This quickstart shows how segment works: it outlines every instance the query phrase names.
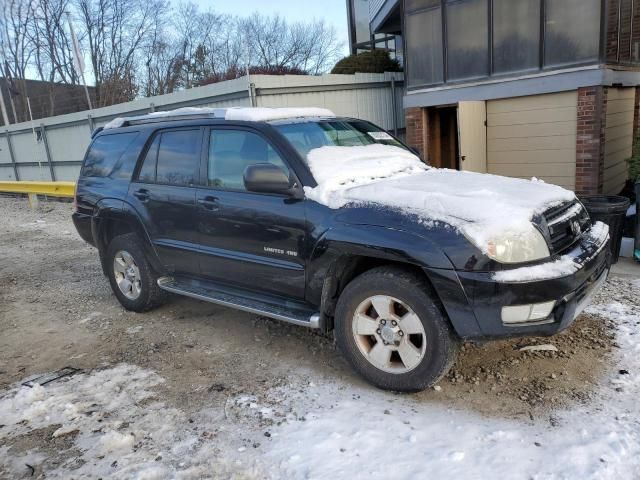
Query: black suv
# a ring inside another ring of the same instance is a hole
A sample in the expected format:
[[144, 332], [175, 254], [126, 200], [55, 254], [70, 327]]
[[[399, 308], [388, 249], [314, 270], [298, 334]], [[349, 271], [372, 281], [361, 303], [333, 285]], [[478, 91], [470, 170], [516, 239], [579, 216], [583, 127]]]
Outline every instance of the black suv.
[[[571, 324], [609, 272], [608, 231], [601, 223], [594, 225], [574, 195], [562, 189], [565, 200], [552, 202], [519, 223], [530, 226], [531, 233], [492, 238], [484, 245], [464, 225], [476, 226], [476, 234], [482, 234], [482, 222], [454, 215], [429, 217], [431, 199], [425, 202], [426, 214], [399, 207], [403, 194], [415, 187], [414, 175], [428, 175], [439, 170], [416, 164], [394, 176], [395, 194], [388, 195], [381, 170], [394, 162], [380, 160], [381, 147], [411, 156], [411, 148], [369, 122], [314, 112], [272, 109], [256, 116], [257, 108], [166, 113], [121, 119], [94, 133], [78, 180], [73, 219], [80, 236], [98, 249], [101, 265], [119, 302], [127, 309], [142, 312], [161, 304], [168, 291], [328, 332], [333, 330], [341, 352], [361, 375], [378, 387], [400, 391], [417, 391], [435, 383], [450, 368], [460, 339], [482, 340], [531, 335], [553, 335]], [[348, 173], [355, 151], [361, 174], [335, 183], [347, 193], [352, 183], [381, 193], [379, 200], [356, 197], [339, 204], [318, 201], [314, 190], [321, 182], [309, 159], [323, 152], [322, 178]], [[540, 182], [441, 170], [433, 189], [449, 183], [456, 199], [456, 187], [471, 211], [476, 199], [466, 184], [498, 179], [499, 189], [522, 188], [522, 198]], [[378, 152], [369, 179], [366, 156], [357, 156], [371, 146]], [[503, 194], [491, 209], [513, 215]]]

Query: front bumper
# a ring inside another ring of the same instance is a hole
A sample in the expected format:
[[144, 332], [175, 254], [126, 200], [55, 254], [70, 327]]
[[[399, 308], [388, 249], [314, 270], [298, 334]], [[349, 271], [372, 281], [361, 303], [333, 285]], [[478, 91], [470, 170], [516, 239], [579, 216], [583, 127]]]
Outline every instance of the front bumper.
[[[477, 322], [477, 333], [469, 335], [461, 335], [466, 337], [497, 338], [538, 335], [544, 336], [556, 334], [571, 325], [575, 319], [590, 302], [593, 295], [599, 290], [606, 280], [609, 271], [611, 256], [608, 246], [609, 237], [606, 232], [597, 238], [587, 232], [576, 246], [561, 258], [566, 261], [571, 260], [575, 265], [575, 272], [555, 277], [552, 273], [541, 279], [517, 281], [517, 275], [506, 275], [504, 280], [493, 272], [473, 272], [457, 271], [458, 278]], [[555, 301], [555, 305], [550, 315], [546, 318], [528, 323], [506, 324], [502, 322], [502, 307], [548, 302]], [[538, 265], [536, 272], [541, 270]]]

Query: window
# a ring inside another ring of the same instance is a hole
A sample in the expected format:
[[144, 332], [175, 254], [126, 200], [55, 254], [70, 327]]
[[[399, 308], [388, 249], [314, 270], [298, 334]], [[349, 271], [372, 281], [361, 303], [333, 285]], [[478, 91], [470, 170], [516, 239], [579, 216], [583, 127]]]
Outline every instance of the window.
[[211, 130], [208, 159], [208, 186], [234, 190], [245, 190], [244, 183], [244, 173], [247, 166], [262, 163], [271, 163], [283, 169], [288, 176], [289, 170], [279, 155], [264, 138], [254, 133], [245, 130]]
[[131, 132], [129, 133], [113, 134], [100, 136], [92, 143], [86, 158], [82, 171], [82, 175], [88, 177], [109, 177], [116, 168], [119, 161], [125, 151], [132, 142], [137, 136], [138, 132]]
[[156, 172], [156, 164], [160, 139], [160, 135], [157, 135], [153, 141], [150, 147], [147, 152], [139, 173], [138, 176], [138, 181], [145, 183], [151, 183], [155, 182]]
[[327, 146], [364, 146], [378, 143], [406, 148], [403, 144], [383, 130], [365, 121], [324, 121], [320, 122], [302, 122], [277, 125], [276, 129], [286, 138], [305, 160], [310, 150]]
[[449, 0], [447, 4], [446, 18], [447, 28], [447, 79], [460, 80], [488, 76], [488, 11], [487, 0]]
[[431, 4], [429, 10], [422, 10], [408, 14], [406, 18], [406, 28], [407, 32], [406, 51], [408, 62], [408, 82], [410, 86], [416, 86], [442, 83], [444, 79], [443, 70], [442, 19], [440, 2], [419, 2], [415, 0], [406, 3], [409, 9], [409, 4], [420, 6], [420, 4]]
[[540, 18], [540, 0], [493, 0], [493, 70], [497, 73], [517, 72], [539, 68]]
[[161, 184], [182, 185], [192, 185], [196, 183], [196, 174], [198, 170], [201, 138], [201, 133], [199, 129], [192, 130], [180, 130], [163, 132], [160, 137], [157, 159], [156, 174], [156, 182]]
[[600, 18], [601, 0], [546, 0], [545, 31], [545, 66], [560, 66], [598, 60], [600, 39]]

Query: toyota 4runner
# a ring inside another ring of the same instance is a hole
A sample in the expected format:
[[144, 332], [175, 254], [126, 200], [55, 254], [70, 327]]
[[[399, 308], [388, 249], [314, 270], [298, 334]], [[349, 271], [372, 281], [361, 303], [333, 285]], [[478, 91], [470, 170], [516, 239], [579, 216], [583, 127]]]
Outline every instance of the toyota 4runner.
[[435, 383], [451, 366], [459, 341], [554, 334], [570, 326], [609, 272], [608, 228], [602, 223], [593, 223], [573, 193], [543, 182], [429, 168], [404, 143], [367, 121], [337, 117], [325, 109], [183, 109], [115, 120], [93, 134], [77, 184], [73, 219], [80, 236], [98, 250], [102, 268], [119, 302], [128, 310], [143, 312], [159, 305], [170, 292], [333, 333], [341, 351], [356, 371], [377, 387], [400, 391], [417, 391]]

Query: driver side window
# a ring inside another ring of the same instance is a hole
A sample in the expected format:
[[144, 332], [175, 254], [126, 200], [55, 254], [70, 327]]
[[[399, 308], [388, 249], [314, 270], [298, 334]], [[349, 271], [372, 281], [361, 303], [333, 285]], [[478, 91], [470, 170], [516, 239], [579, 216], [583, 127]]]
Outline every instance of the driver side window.
[[270, 163], [280, 167], [288, 176], [290, 171], [280, 156], [266, 140], [259, 135], [248, 131], [240, 130], [221, 129], [211, 131], [209, 144], [207, 178], [208, 186], [223, 189], [245, 191], [243, 176], [246, 168], [250, 165], [262, 163]]

